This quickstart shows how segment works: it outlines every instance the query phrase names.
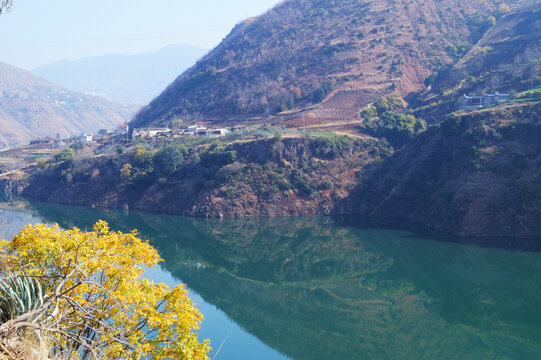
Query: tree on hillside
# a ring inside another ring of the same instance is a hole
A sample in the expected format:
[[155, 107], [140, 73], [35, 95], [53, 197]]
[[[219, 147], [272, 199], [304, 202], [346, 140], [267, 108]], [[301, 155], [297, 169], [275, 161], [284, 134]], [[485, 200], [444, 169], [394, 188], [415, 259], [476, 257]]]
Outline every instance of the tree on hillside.
[[72, 163], [75, 159], [75, 154], [73, 150], [71, 149], [64, 149], [63, 151], [55, 155], [54, 158], [57, 162], [67, 162]]
[[11, 8], [12, 4], [12, 0], [1, 0], [0, 5], [0, 14], [4, 11], [9, 10]]
[[173, 173], [182, 162], [184, 158], [187, 154], [187, 150], [184, 148], [180, 148], [177, 146], [170, 145], [158, 150], [154, 157], [154, 162], [157, 170], [166, 175]]
[[155, 249], [137, 237], [135, 231], [127, 234], [110, 231], [106, 222], [99, 221], [91, 232], [85, 232], [78, 229], [67, 230], [41, 225], [28, 226], [10, 241], [0, 240], [0, 300], [0, 322], [0, 358], [20, 359], [18, 351], [21, 346], [11, 344], [33, 332], [39, 340], [43, 338], [50, 348], [49, 352], [53, 359], [160, 359], [173, 358], [197, 360], [209, 359], [206, 355], [210, 348], [207, 342], [199, 342], [195, 332], [203, 316], [189, 299], [187, 290], [181, 285], [170, 290], [165, 284], [157, 284], [142, 277], [146, 268], [152, 267], [162, 260]]

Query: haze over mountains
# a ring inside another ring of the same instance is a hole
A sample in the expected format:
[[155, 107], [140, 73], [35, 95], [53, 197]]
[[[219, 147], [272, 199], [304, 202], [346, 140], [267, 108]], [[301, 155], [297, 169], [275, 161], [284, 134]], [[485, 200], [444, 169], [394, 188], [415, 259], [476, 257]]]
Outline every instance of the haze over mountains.
[[107, 128], [111, 129], [130, 120], [137, 108], [133, 106], [120, 105], [103, 99], [99, 97], [86, 95], [65, 89], [44, 80], [29, 72], [4, 63], [0, 63], [0, 148], [18, 146], [26, 144], [32, 139], [47, 136], [54, 136], [58, 134], [63, 137], [88, 132], [96, 131], [101, 128]]
[[33, 72], [42, 78], [69, 89], [85, 93], [95, 94], [117, 103], [144, 105], [148, 103], [156, 96], [182, 72], [193, 65], [200, 58], [206, 54], [208, 50], [185, 45], [170, 45], [156, 52], [134, 55], [127, 55], [113, 54], [76, 60], [63, 60], [36, 68]]
[[505, 3], [499, 0], [426, 0], [420, 1], [376, 0], [369, 1], [349, 0], [293, 0], [286, 1], [259, 17], [249, 19], [237, 25], [221, 44], [175, 81], [157, 98], [137, 115], [132, 125], [167, 124], [172, 118], [180, 117], [186, 120], [197, 119], [221, 121], [227, 119], [234, 121], [299, 109], [326, 101], [332, 103], [331, 110], [348, 110], [344, 118], [353, 117], [370, 100], [396, 90], [405, 98], [424, 90], [427, 78], [458, 62], [483, 36], [495, 23], [506, 15], [508, 11], [530, 5], [536, 1], [512, 0]]

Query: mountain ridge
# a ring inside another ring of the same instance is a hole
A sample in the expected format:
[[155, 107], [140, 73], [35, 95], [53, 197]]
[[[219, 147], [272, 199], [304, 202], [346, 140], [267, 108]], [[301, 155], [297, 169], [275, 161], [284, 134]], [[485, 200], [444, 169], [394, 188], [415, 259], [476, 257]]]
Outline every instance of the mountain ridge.
[[386, 93], [396, 90], [403, 96], [423, 90], [425, 79], [442, 68], [450, 65], [482, 37], [498, 18], [504, 15], [499, 8], [502, 2], [494, 0], [458, 1], [417, 1], [377, 0], [368, 1], [350, 0], [345, 1], [321, 0], [314, 1], [296, 0], [284, 2], [257, 18], [251, 18], [237, 25], [219, 45], [193, 67], [181, 75], [158, 97], [140, 111], [131, 124], [135, 127], [165, 124], [177, 117], [187, 120], [199, 120], [240, 122], [245, 119], [280, 114], [283, 110], [303, 109], [345, 91], [371, 90]]
[[97, 94], [107, 99], [118, 103], [143, 105], [149, 102], [183, 71], [191, 66], [209, 50], [186, 45], [169, 45], [156, 51], [133, 55], [113, 54], [84, 58], [76, 60], [62, 60], [35, 68], [32, 72], [39, 76], [71, 90], [87, 93]]
[[0, 63], [0, 147], [12, 147], [27, 144], [30, 139], [47, 136], [55, 137], [56, 135], [65, 136], [78, 135], [82, 132], [89, 132], [96, 131], [102, 128], [112, 128], [122, 123], [129, 121], [135, 110], [133, 107], [111, 103], [101, 98], [70, 91], [47, 81], [29, 72], [5, 63]]

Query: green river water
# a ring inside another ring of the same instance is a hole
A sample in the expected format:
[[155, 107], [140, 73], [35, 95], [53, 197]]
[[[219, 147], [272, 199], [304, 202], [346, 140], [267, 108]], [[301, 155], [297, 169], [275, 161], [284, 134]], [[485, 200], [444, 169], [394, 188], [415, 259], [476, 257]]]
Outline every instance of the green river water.
[[376, 224], [357, 217], [324, 217], [257, 219], [199, 219], [143, 213], [92, 209], [37, 203], [3, 203], [0, 209], [0, 237], [9, 238], [29, 222], [56, 223], [63, 227], [91, 228], [98, 219], [107, 220], [113, 229], [127, 231], [135, 228], [158, 249], [165, 261], [160, 268], [148, 272], [147, 277], [174, 285], [184, 281], [205, 317], [200, 334], [200, 338], [210, 338], [214, 349], [210, 357], [218, 360], [267, 359], [409, 359], [541, 359], [541, 240], [491, 239], [480, 240], [448, 238], [417, 230], [404, 230], [394, 224]]

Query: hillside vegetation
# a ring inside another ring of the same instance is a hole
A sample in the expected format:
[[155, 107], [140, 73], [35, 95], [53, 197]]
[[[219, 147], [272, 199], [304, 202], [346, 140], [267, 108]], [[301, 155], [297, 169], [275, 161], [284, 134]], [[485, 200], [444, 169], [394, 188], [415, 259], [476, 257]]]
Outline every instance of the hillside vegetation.
[[[357, 213], [379, 218], [408, 220], [454, 235], [541, 238], [541, 88], [539, 84], [539, 19], [541, 4], [523, 0], [507, 4], [489, 1], [372, 1], [288, 0], [262, 16], [239, 24], [220, 46], [174, 82], [166, 91], [138, 114], [131, 126], [168, 125], [177, 118], [234, 124], [255, 117], [311, 104], [302, 117], [304, 133], [282, 127], [241, 126], [224, 138], [187, 137], [134, 140], [127, 147], [104, 145], [86, 157], [67, 150], [23, 172], [22, 180], [3, 178], [0, 186], [13, 194], [51, 202], [114, 208], [129, 208], [201, 217], [234, 217]], [[506, 103], [470, 112], [455, 111], [462, 92], [487, 92], [513, 90], [513, 98]], [[324, 129], [327, 124], [315, 124], [317, 115], [330, 120], [339, 113], [350, 117], [349, 130], [354, 136], [338, 136]], [[278, 117], [299, 116], [294, 111], [284, 112]]]
[[[361, 97], [367, 91], [383, 94], [396, 90], [403, 96], [423, 90], [428, 77], [459, 60], [508, 9], [500, 1], [484, 0], [425, 0], [421, 1], [387, 0], [362, 1], [358, 0], [292, 0], [284, 2], [261, 16], [247, 20], [237, 25], [221, 44], [169, 86], [164, 92], [140, 112], [132, 123], [136, 128], [153, 124], [167, 124], [172, 118], [239, 121], [247, 118], [267, 115], [322, 102], [344, 94]], [[335, 104], [336, 108], [351, 107], [358, 111], [364, 104], [350, 99], [348, 104]]]
[[112, 103], [98, 97], [84, 95], [64, 89], [46, 81], [28, 72], [0, 62], [0, 148], [18, 146], [27, 144], [32, 139], [47, 136], [56, 137], [58, 133], [62, 137], [73, 135], [78, 135], [83, 132], [90, 132], [105, 128], [111, 129], [130, 120], [136, 108]]
[[373, 173], [358, 191], [363, 200], [365, 213], [377, 217], [413, 220], [439, 230], [459, 235], [529, 237], [541, 238], [541, 142], [541, 103], [534, 104], [524, 105], [519, 104], [500, 109], [488, 110], [459, 115], [452, 115], [438, 127], [432, 127], [400, 150]]
[[111, 153], [90, 158], [74, 159], [71, 150], [66, 150], [31, 173], [22, 195], [29, 198], [66, 204], [117, 208], [128, 207], [136, 209], [204, 217], [276, 216], [344, 213], [356, 211], [345, 202], [364, 167], [387, 157], [393, 152], [387, 142], [374, 139], [353, 139], [346, 137], [331, 136], [311, 138], [275, 138], [229, 143], [214, 142], [189, 148], [175, 142], [148, 149], [139, 145], [120, 154]]
[[447, 114], [457, 109], [463, 94], [475, 94], [500, 92], [512, 94], [536, 87], [541, 85], [541, 2], [535, 6], [527, 7], [522, 11], [509, 14], [496, 23], [470, 51], [453, 66], [444, 69], [427, 79], [426, 83], [429, 87], [420, 94], [417, 115], [427, 117], [434, 115]]

